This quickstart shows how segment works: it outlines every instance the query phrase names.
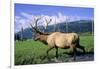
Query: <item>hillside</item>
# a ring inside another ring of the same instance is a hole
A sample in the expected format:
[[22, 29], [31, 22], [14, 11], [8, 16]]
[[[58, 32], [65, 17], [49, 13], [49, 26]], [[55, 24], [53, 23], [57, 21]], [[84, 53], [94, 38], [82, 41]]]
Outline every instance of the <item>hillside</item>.
[[[83, 33], [86, 32], [92, 32], [93, 27], [92, 29], [93, 25], [92, 27], [93, 24], [93, 21], [87, 20], [82, 20], [78, 21], [70, 22], [66, 24], [65, 22], [63, 23], [56, 24], [56, 31], [69, 32]], [[28, 29], [24, 29], [23, 33], [23, 37], [26, 39], [27, 38], [32, 38], [32, 33], [31, 28], [26, 28]], [[49, 25], [46, 31], [47, 32], [53, 32], [54, 30], [54, 25]], [[20, 38], [21, 31], [19, 32], [14, 35], [19, 35]], [[41, 31], [43, 31], [43, 27], [41, 26], [39, 27]], [[66, 27], [67, 24], [67, 29]]]

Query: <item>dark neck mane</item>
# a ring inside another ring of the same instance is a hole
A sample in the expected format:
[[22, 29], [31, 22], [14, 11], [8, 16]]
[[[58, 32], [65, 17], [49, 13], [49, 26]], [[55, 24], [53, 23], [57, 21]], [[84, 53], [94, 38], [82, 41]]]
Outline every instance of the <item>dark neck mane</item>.
[[48, 35], [41, 35], [40, 37], [40, 41], [44, 43], [45, 44], [47, 44], [47, 41]]

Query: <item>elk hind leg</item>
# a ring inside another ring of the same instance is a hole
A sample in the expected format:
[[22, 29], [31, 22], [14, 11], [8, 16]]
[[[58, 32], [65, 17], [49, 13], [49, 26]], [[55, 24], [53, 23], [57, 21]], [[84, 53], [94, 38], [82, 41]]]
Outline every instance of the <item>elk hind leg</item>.
[[76, 48], [77, 47], [73, 48], [73, 56], [74, 60], [73, 58], [74, 62], [76, 59]]
[[85, 53], [85, 48], [82, 46], [78, 46], [79, 49], [83, 50], [84, 55]]
[[71, 45], [71, 48], [73, 56], [73, 59], [75, 62], [76, 58], [76, 51], [77, 53], [76, 46], [75, 45]]

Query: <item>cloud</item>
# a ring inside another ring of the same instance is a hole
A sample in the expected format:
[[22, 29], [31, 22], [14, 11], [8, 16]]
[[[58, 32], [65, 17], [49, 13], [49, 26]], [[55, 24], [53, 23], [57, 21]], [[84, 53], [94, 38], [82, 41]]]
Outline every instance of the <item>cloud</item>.
[[58, 15], [58, 16], [53, 15], [55, 16], [43, 15], [44, 14], [40, 15], [44, 17], [42, 20], [45, 22], [43, 24], [45, 25], [46, 24], [45, 19], [49, 20], [52, 19], [51, 23], [49, 24], [52, 25], [56, 23], [61, 23], [66, 21], [66, 16], [65, 16], [59, 12]]
[[38, 25], [46, 26], [46, 22], [45, 19], [49, 20], [52, 19], [52, 21], [48, 24], [51, 25], [52, 25], [56, 23], [60, 23], [68, 21], [69, 23], [69, 21], [73, 21], [80, 20], [80, 17], [78, 15], [70, 16], [66, 16], [64, 15], [60, 12], [58, 12], [58, 15], [55, 15], [51, 16], [42, 14], [37, 16], [35, 15], [24, 12], [19, 13], [22, 15], [20, 16], [15, 16], [15, 32], [16, 32], [20, 31], [22, 26], [23, 26], [24, 30], [25, 28], [29, 28], [30, 27], [30, 23], [34, 24], [32, 25], [35, 26], [35, 25], [34, 21], [35, 23], [34, 17], [35, 19], [39, 17], [39, 16], [42, 17], [38, 22]]
[[34, 15], [28, 13], [22, 12], [21, 11], [21, 16], [25, 17], [27, 19], [31, 19]]
[[29, 27], [28, 19], [25, 19], [19, 16], [15, 16], [15, 17], [14, 21], [15, 19], [14, 23], [15, 27], [15, 32], [19, 32], [21, 29], [22, 26], [23, 28], [24, 29]]
[[57, 21], [61, 23], [61, 22], [65, 22], [67, 17], [68, 16], [65, 16], [61, 13], [59, 11]]
[[69, 22], [74, 21], [80, 20], [80, 16], [76, 15], [72, 16], [68, 16], [68, 20]]

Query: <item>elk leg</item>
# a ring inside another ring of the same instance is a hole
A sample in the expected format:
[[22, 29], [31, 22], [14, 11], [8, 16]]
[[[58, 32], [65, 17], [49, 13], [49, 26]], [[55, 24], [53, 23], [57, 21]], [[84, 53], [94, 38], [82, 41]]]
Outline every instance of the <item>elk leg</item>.
[[71, 45], [71, 49], [73, 54], [73, 59], [75, 62], [76, 58], [76, 47], [73, 45]]
[[58, 58], [58, 47], [56, 47], [56, 58]]
[[46, 54], [47, 52], [47, 57], [49, 52], [49, 51], [53, 49], [55, 47], [51, 47], [47, 50]]
[[79, 49], [83, 50], [84, 55], [85, 53], [85, 48], [82, 46], [78, 46]]
[[74, 59], [73, 59], [75, 62], [76, 58], [76, 47], [74, 47], [73, 51], [73, 55]]
[[48, 56], [49, 51], [53, 49], [55, 47], [50, 47], [46, 52], [46, 56], [43, 57], [44, 60], [47, 56], [48, 60], [49, 58], [48, 59], [49, 54]]

